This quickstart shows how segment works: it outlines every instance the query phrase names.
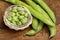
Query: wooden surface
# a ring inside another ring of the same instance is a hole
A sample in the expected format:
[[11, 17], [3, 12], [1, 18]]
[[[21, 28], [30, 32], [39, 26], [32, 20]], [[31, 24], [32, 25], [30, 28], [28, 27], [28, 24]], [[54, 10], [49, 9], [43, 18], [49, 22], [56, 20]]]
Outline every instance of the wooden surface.
[[54, 12], [56, 15], [57, 22], [56, 25], [57, 29], [57, 33], [55, 37], [51, 39], [49, 39], [49, 35], [48, 28], [44, 26], [44, 27], [39, 33], [34, 36], [28, 37], [30, 36], [25, 36], [24, 33], [28, 31], [30, 28], [28, 28], [23, 31], [18, 31], [18, 32], [10, 29], [4, 25], [3, 20], [3, 16], [5, 10], [7, 10], [5, 9], [11, 5], [11, 4], [8, 3], [3, 0], [0, 0], [0, 40], [60, 40], [60, 0], [44, 0]]

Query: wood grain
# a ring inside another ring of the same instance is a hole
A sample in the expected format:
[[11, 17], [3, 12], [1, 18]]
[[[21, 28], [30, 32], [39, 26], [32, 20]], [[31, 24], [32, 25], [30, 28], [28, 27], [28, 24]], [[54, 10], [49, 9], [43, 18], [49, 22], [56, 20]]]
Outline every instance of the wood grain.
[[[30, 36], [26, 36], [23, 34], [32, 28], [28, 28], [23, 31], [18, 31], [18, 32], [10, 29], [4, 25], [3, 19], [4, 11], [7, 10], [5, 9], [11, 5], [11, 4], [8, 3], [3, 0], [0, 0], [0, 40], [60, 40], [60, 0], [44, 0], [48, 5], [54, 12], [56, 15], [57, 22], [56, 20], [57, 24], [56, 22], [57, 32], [57, 33], [55, 37], [51, 39], [49, 39], [49, 34], [48, 29], [45, 25], [44, 27], [39, 33], [34, 36], [28, 37]], [[31, 26], [30, 25], [30, 27], [31, 27]]]

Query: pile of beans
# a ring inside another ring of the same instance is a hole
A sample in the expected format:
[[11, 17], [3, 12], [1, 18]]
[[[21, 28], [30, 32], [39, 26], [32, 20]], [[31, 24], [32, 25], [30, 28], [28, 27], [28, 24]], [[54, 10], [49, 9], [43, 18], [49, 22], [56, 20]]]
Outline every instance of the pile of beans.
[[27, 23], [28, 19], [28, 15], [27, 11], [26, 11], [21, 7], [13, 7], [12, 6], [11, 11], [8, 12], [7, 16], [8, 22], [9, 20], [12, 24], [19, 25], [23, 25]]

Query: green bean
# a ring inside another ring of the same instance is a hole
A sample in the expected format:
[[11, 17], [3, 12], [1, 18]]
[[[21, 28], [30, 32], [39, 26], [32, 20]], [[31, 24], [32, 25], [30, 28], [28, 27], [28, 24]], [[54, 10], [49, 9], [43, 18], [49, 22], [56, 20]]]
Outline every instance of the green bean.
[[37, 27], [37, 32], [41, 31], [43, 27], [44, 22], [43, 24], [41, 21], [39, 21], [38, 28]]
[[52, 21], [46, 12], [38, 5], [31, 0], [26, 0], [27, 3], [37, 11], [43, 15], [43, 16], [51, 21]]
[[36, 30], [38, 25], [38, 20], [37, 19], [33, 17], [32, 26], [33, 29]]
[[56, 27], [50, 27], [49, 25], [48, 29], [49, 27], [50, 34], [50, 38], [54, 37], [56, 34]]
[[30, 36], [32, 36], [36, 34], [36, 31], [32, 29], [33, 30], [28, 31], [25, 35]]
[[22, 5], [28, 8], [33, 16], [37, 18], [46, 24], [51, 26], [55, 26], [55, 24], [51, 21], [44, 17], [43, 16], [43, 15], [38, 12], [35, 11], [37, 10], [35, 10], [31, 7], [23, 2], [18, 0], [5, 0], [5, 1], [18, 5]]
[[40, 32], [43, 27], [43, 23], [41, 22], [40, 21], [37, 27], [36, 25], [37, 28], [35, 30], [33, 29], [27, 32], [26, 35], [32, 36], [39, 32], [39, 30]]
[[[54, 14], [48, 6], [41, 0], [42, 1], [38, 0], [33, 0], [40, 4], [43, 8], [45, 10], [46, 10], [49, 15], [55, 24], [56, 21], [55, 16]], [[50, 26], [48, 27], [50, 31], [50, 38], [56, 35], [56, 27], [54, 26]]]
[[54, 13], [47, 5], [43, 0], [33, 0], [36, 1], [40, 6], [44, 7], [43, 8], [48, 14], [54, 23], [56, 23], [56, 19]]
[[34, 17], [33, 16], [32, 27], [33, 29], [27, 32], [26, 35], [27, 35], [31, 36], [36, 34], [36, 31], [38, 27], [38, 20]]

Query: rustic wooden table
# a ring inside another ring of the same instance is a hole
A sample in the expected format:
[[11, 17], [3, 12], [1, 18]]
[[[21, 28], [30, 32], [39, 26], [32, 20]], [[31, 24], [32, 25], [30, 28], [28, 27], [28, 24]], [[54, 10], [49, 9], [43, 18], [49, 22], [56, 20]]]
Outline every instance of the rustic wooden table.
[[54, 12], [56, 15], [57, 22], [56, 25], [57, 29], [57, 33], [55, 37], [51, 39], [49, 39], [49, 35], [48, 28], [46, 27], [43, 28], [39, 33], [34, 36], [28, 37], [30, 36], [25, 36], [24, 33], [28, 31], [30, 28], [28, 28], [23, 31], [18, 31], [18, 32], [10, 29], [4, 25], [3, 18], [4, 10], [5, 12], [6, 8], [10, 6], [11, 4], [8, 3], [3, 0], [0, 0], [0, 40], [60, 40], [60, 0], [44, 0]]

